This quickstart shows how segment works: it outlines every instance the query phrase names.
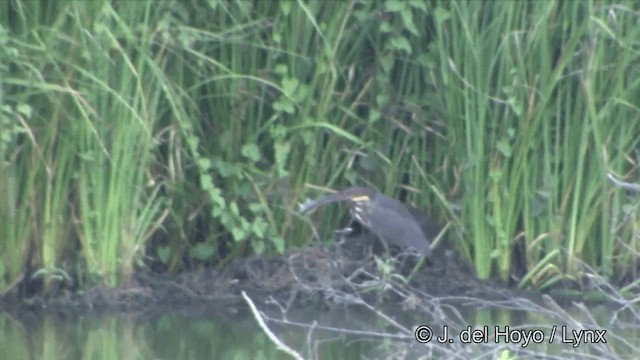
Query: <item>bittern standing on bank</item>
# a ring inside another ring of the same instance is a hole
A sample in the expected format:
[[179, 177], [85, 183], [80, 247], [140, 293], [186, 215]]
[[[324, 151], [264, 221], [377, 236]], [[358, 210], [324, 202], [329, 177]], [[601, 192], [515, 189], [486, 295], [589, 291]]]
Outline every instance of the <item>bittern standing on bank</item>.
[[315, 201], [308, 201], [300, 206], [300, 212], [303, 213], [327, 204], [340, 201], [347, 201], [352, 218], [370, 230], [387, 245], [396, 245], [406, 248], [412, 248], [416, 250], [423, 256], [429, 256], [431, 252], [430, 240], [426, 237], [434, 235], [430, 233], [426, 235], [425, 224], [430, 228], [429, 233], [433, 227], [433, 222], [416, 209], [409, 209], [399, 201], [365, 187], [354, 186], [324, 197]]

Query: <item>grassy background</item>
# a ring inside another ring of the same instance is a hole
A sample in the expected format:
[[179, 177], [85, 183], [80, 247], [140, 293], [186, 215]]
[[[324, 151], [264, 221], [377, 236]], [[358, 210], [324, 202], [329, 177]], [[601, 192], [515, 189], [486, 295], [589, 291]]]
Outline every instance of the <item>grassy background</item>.
[[[168, 272], [225, 264], [231, 259], [251, 254], [272, 254], [312, 243], [310, 220], [295, 213], [298, 201], [321, 194], [318, 188], [365, 184], [423, 209], [447, 228], [447, 235], [483, 278], [494, 277], [525, 287], [546, 288], [563, 280], [580, 284], [587, 273], [596, 272], [617, 283], [631, 286], [639, 271], [640, 225], [637, 200], [607, 182], [607, 171], [629, 181], [639, 180], [640, 144], [640, 28], [633, 2], [572, 1], [506, 2], [413, 1], [155, 1], [1, 2], [0, 12], [0, 289], [8, 289], [21, 281], [37, 291], [50, 291], [62, 283], [114, 285], [127, 280], [138, 267]], [[342, 214], [325, 210], [313, 220], [327, 240]]]

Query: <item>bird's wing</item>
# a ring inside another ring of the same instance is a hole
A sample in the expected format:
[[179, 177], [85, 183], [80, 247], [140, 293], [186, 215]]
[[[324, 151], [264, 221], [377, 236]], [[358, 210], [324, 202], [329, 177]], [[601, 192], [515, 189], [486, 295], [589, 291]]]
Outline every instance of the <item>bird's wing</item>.
[[382, 238], [390, 244], [394, 244], [413, 248], [427, 256], [430, 252], [430, 244], [414, 219], [408, 212], [406, 213], [390, 210], [381, 206], [370, 215], [371, 229], [374, 233]]

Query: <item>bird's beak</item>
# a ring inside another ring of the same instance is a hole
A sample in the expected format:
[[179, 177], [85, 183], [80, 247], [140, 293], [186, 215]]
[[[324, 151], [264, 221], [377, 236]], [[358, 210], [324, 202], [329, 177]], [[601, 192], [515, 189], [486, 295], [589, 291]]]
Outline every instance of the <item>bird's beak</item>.
[[303, 214], [316, 208], [335, 202], [339, 201], [344, 200], [340, 193], [334, 193], [321, 198], [316, 200], [312, 200], [308, 199], [305, 202], [298, 205], [299, 209], [299, 212]]

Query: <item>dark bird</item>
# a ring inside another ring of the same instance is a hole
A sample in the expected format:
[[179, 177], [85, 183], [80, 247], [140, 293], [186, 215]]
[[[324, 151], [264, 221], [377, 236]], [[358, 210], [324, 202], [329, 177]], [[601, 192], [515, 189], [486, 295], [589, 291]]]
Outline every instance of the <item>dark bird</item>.
[[390, 244], [417, 250], [423, 256], [429, 256], [431, 252], [430, 239], [434, 238], [439, 231], [437, 226], [420, 210], [406, 206], [399, 201], [365, 187], [353, 186], [314, 201], [308, 201], [301, 205], [299, 211], [303, 213], [327, 204], [342, 201], [347, 201], [351, 217], [370, 230], [384, 242], [385, 246]]

